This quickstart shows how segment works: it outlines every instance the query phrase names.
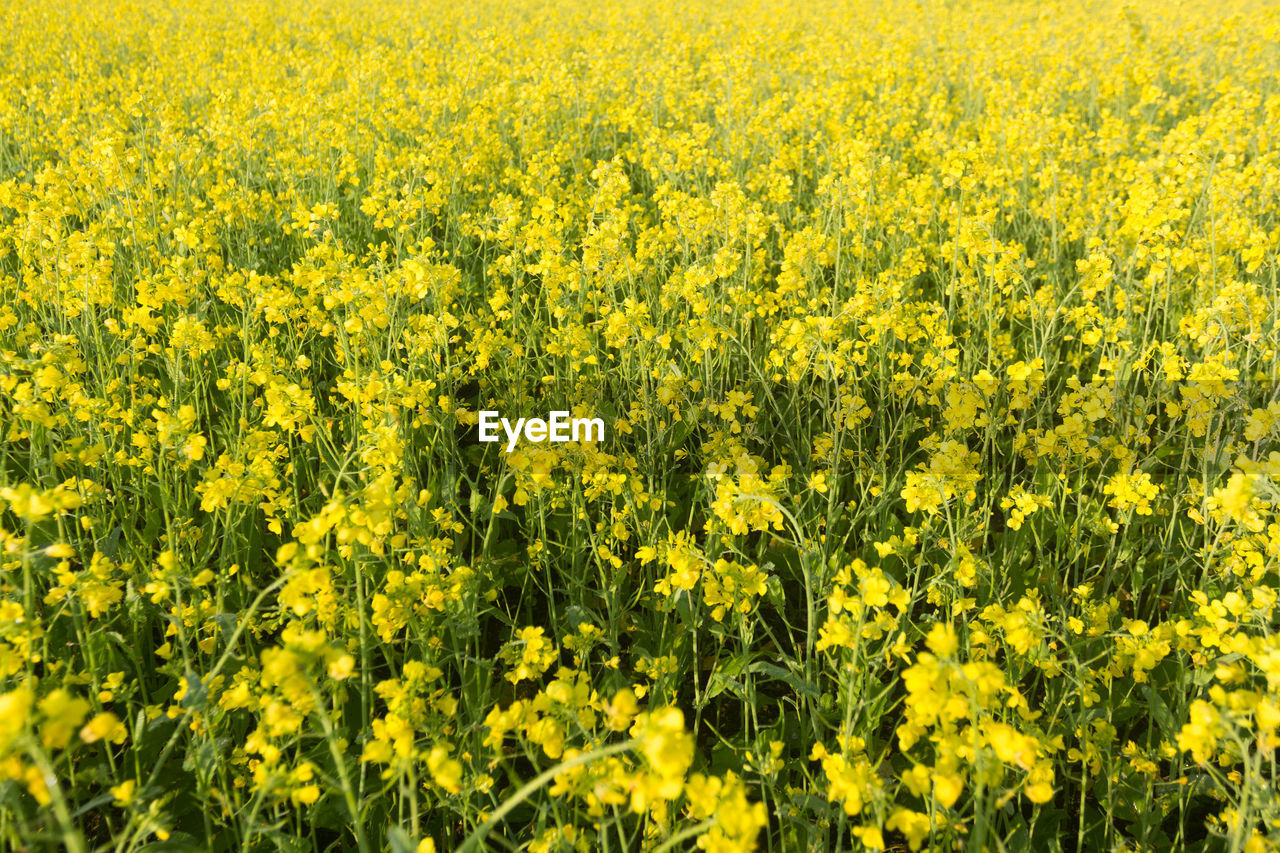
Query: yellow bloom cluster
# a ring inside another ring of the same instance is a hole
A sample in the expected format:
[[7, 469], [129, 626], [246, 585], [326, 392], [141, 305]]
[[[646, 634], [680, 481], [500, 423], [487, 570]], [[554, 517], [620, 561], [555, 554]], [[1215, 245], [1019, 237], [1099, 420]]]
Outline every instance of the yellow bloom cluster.
[[[0, 849], [438, 850], [1280, 850], [1280, 401], [1280, 8], [1260, 0], [918, 0], [482, 1], [455, 5], [418, 0], [132, 0], [96, 5], [55, 0], [0, 11]], [[560, 412], [605, 423], [604, 441], [481, 443], [481, 412], [518, 417]]]

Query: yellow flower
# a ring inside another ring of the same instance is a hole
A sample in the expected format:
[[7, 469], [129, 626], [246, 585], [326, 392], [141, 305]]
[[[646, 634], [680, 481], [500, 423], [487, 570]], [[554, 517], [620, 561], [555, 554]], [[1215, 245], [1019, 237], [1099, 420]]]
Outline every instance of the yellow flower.
[[41, 742], [46, 749], [61, 749], [66, 747], [72, 735], [80, 725], [91, 707], [89, 702], [81, 698], [73, 697], [67, 690], [59, 688], [39, 701], [38, 707], [43, 719], [40, 729]]
[[940, 657], [949, 657], [955, 653], [958, 648], [958, 640], [954, 628], [948, 623], [937, 623], [931, 629], [926, 638], [926, 644], [931, 651]]
[[1054, 792], [1052, 786], [1047, 783], [1040, 782], [1027, 786], [1026, 793], [1028, 799], [1037, 804], [1043, 804], [1048, 802], [1052, 799]]
[[671, 706], [639, 716], [631, 732], [641, 740], [641, 749], [651, 769], [666, 780], [682, 776], [692, 763], [694, 747], [693, 737], [684, 731], [684, 717], [680, 709]]
[[126, 730], [122, 722], [112, 712], [101, 712], [93, 717], [80, 731], [80, 738], [86, 743], [93, 743], [102, 739], [107, 739], [116, 743], [122, 743], [126, 736]]
[[865, 825], [855, 827], [851, 829], [852, 834], [867, 848], [873, 850], [885, 850], [885, 844], [883, 836], [879, 827], [872, 825]]
[[951, 808], [958, 799], [963, 790], [964, 784], [964, 777], [958, 773], [934, 773], [933, 778], [933, 791], [938, 802], [945, 808]]
[[24, 730], [30, 719], [30, 714], [34, 699], [33, 693], [24, 686], [0, 695], [0, 754], [7, 752], [15, 738]]
[[463, 767], [460, 762], [449, 757], [449, 751], [445, 746], [437, 745], [432, 748], [427, 757], [427, 768], [436, 784], [450, 793], [458, 793], [461, 789], [460, 781], [463, 773]]
[[116, 804], [122, 806], [127, 806], [133, 802], [135, 796], [136, 780], [129, 779], [109, 788]]
[[1203, 700], [1194, 700], [1190, 708], [1190, 721], [1182, 727], [1177, 737], [1178, 748], [1185, 751], [1190, 751], [1196, 762], [1203, 763], [1208, 761], [1217, 747], [1218, 740], [1224, 735], [1224, 729], [1221, 723], [1221, 715], [1213, 705]]
[[314, 784], [307, 784], [296, 789], [291, 793], [290, 797], [296, 804], [305, 805], [309, 805], [314, 803], [319, 799], [320, 793], [320, 788]]
[[931, 831], [931, 824], [928, 815], [903, 808], [898, 808], [891, 814], [885, 825], [887, 829], [900, 831], [906, 838], [909, 846], [913, 851], [920, 849], [925, 839]]
[[350, 677], [354, 669], [355, 658], [349, 654], [343, 653], [334, 658], [329, 664], [327, 670], [329, 677], [340, 681]]
[[623, 688], [617, 692], [605, 708], [607, 723], [611, 730], [617, 732], [624, 731], [631, 726], [638, 711], [638, 703], [634, 692], [629, 688]]

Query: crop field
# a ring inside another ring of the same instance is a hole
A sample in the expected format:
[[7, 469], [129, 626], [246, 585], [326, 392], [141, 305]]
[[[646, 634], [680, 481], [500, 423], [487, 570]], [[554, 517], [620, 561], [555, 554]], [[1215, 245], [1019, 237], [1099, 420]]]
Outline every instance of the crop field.
[[220, 0], [0, 3], [0, 851], [532, 851], [1280, 851], [1280, 5], [1242, 0], [903, 0], [600, 0]]

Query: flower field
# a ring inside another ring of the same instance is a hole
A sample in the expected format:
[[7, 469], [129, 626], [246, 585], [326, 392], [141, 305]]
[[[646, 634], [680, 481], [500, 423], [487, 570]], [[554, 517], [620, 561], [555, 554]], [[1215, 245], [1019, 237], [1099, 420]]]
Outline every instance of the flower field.
[[[92, 851], [1059, 851], [1280, 851], [1280, 260], [1280, 6], [1264, 2], [779, 0], [428, 2], [136, 0], [106, 3], [0, 5], [0, 849]], [[481, 412], [602, 421], [600, 440], [481, 442]]]

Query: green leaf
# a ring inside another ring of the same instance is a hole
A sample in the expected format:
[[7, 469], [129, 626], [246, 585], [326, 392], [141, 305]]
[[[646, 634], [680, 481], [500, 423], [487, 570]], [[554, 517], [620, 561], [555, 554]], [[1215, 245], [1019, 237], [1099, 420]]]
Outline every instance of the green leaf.
[[407, 832], [402, 828], [398, 826], [393, 826], [388, 830], [387, 837], [389, 849], [392, 853], [414, 853], [416, 846]]
[[815, 698], [821, 695], [817, 686], [784, 668], [765, 661], [757, 661], [750, 665], [749, 670], [754, 673], [761, 673], [786, 683], [794, 689], [797, 693]]
[[207, 686], [197, 674], [188, 669], [185, 674], [187, 685], [187, 690], [181, 701], [182, 706], [190, 710], [202, 711], [207, 708], [209, 695]]
[[1168, 737], [1171, 737], [1180, 730], [1169, 707], [1157, 691], [1153, 690], [1149, 684], [1144, 684], [1141, 690], [1146, 700], [1148, 710], [1154, 717], [1162, 733]]

